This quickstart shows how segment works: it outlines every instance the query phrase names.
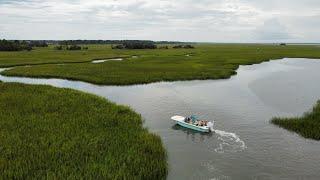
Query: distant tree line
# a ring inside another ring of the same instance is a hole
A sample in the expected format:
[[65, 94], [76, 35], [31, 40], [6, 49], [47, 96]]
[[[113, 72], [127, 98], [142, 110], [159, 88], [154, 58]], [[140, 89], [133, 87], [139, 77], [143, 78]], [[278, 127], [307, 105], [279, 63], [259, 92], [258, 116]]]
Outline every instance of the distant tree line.
[[179, 45], [173, 46], [174, 49], [178, 49], [182, 48], [189, 49], [194, 49], [195, 47], [191, 45], [187, 44], [188, 45]]
[[32, 50], [32, 46], [26, 41], [20, 41], [16, 40], [12, 41], [4, 40], [5, 39], [1, 40], [0, 41], [0, 51], [20, 51], [25, 50], [29, 51]]
[[88, 50], [88, 47], [82, 47], [78, 45], [74, 45], [76, 44], [72, 45], [59, 45], [54, 47], [55, 50], [68, 50], [72, 51], [79, 50]]
[[[175, 48], [194, 48], [193, 46], [188, 44], [172, 41], [157, 41], [159, 42], [144, 40], [66, 40], [62, 41], [48, 40], [25, 40], [21, 41], [17, 40], [0, 40], [0, 51], [13, 51], [30, 50], [34, 47], [48, 47], [48, 44], [56, 44], [55, 49], [58, 50], [86, 50], [89, 48], [80, 46], [78, 44], [112, 44], [112, 49], [157, 49], [155, 48], [164, 49], [169, 49], [168, 44], [175, 44], [180, 43], [172, 47]], [[156, 46], [162, 44], [158, 47]]]
[[[156, 48], [163, 49], [168, 49], [170, 48], [166, 45], [164, 45], [157, 47], [157, 45], [152, 41], [124, 41], [122, 44], [112, 45], [112, 49], [158, 49]], [[188, 49], [194, 49], [195, 47], [189, 44], [180, 44], [172, 47], [172, 48], [177, 49], [181, 48]]]
[[78, 46], [79, 42], [77, 41], [72, 41], [74, 40], [70, 41], [68, 40], [66, 41], [59, 41], [59, 45], [54, 47], [56, 48], [54, 49], [59, 50], [68, 50], [72, 51], [81, 50], [88, 50], [88, 47], [86, 46], [83, 47], [79, 45]]
[[33, 47], [48, 47], [48, 45], [46, 41], [39, 41], [31, 40], [33, 41], [27, 40], [8, 40], [2, 39], [4, 40], [0, 40], [0, 51], [18, 51], [27, 50], [29, 51], [33, 49]]
[[[126, 42], [133, 41], [144, 41], [142, 40], [65, 40], [61, 41], [53, 40], [45, 40], [46, 43], [51, 44], [55, 44], [64, 45], [69, 44], [67, 45], [78, 44], [107, 44], [111, 45], [118, 44], [122, 44]], [[153, 41], [154, 44], [183, 44], [182, 42], [174, 41]]]
[[40, 40], [42, 41], [28, 41], [29, 44], [33, 47], [48, 47], [48, 45], [46, 41]]
[[157, 47], [153, 41], [141, 41], [135, 40], [132, 40], [128, 41], [123, 41], [122, 44], [114, 45], [112, 45], [112, 48], [115, 49], [156, 49]]

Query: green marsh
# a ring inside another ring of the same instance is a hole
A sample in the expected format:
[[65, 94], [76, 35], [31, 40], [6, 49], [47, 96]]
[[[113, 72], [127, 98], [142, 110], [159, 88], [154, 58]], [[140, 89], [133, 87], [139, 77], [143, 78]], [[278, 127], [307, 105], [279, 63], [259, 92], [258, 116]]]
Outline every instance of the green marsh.
[[14, 83], [0, 83], [0, 179], [165, 179], [167, 172], [166, 152], [159, 137], [148, 132], [148, 130], [142, 127], [142, 120], [140, 116], [127, 107], [116, 105], [96, 96], [68, 89], [63, 89], [46, 86], [25, 85]]
[[302, 117], [286, 118], [274, 118], [270, 121], [274, 124], [279, 126], [283, 128], [297, 133], [306, 138], [312, 138], [310, 139], [320, 140], [320, 101], [318, 101], [316, 105], [313, 107], [312, 111], [305, 113]]
[[[241, 65], [245, 65], [259, 63], [273, 59], [278, 59], [286, 57], [291, 57], [320, 58], [320, 47], [314, 46], [303, 46], [291, 45], [287, 46], [269, 45], [247, 44], [198, 44], [195, 49], [174, 49], [134, 50], [115, 50], [107, 45], [93, 45], [89, 46], [89, 50], [83, 51], [55, 51], [53, 47], [45, 48], [39, 48], [30, 52], [0, 52], [0, 66], [5, 67], [16, 65], [33, 64], [58, 63], [68, 63], [62, 66], [53, 64], [39, 65], [31, 67], [20, 67], [1, 73], [10, 76], [19, 76], [55, 78], [62, 78], [90, 82], [95, 84], [116, 85], [125, 85], [149, 83], [163, 81], [219, 79], [228, 78], [236, 73], [236, 69]], [[111, 61], [99, 64], [93, 64], [89, 62], [95, 59], [104, 59], [113, 57], [127, 57], [124, 61], [116, 62]], [[139, 58], [130, 58], [135, 54]]]

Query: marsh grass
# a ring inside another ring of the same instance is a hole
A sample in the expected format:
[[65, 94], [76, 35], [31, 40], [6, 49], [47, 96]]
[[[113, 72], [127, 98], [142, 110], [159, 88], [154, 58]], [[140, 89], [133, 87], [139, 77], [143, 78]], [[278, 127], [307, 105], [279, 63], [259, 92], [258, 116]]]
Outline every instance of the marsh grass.
[[[84, 52], [78, 51], [73, 52], [67, 51], [62, 52], [53, 50], [52, 47], [44, 48], [39, 48], [31, 52], [0, 53], [0, 66], [7, 66], [23, 64], [65, 63], [73, 63], [60, 66], [47, 64], [28, 67], [19, 67], [6, 71], [1, 73], [9, 76], [21, 76], [51, 78], [60, 78], [90, 82], [95, 84], [114, 85], [121, 85], [142, 84], [163, 81], [192, 80], [221, 79], [228, 78], [236, 73], [237, 68], [241, 65], [248, 65], [258, 63], [272, 59], [280, 59], [286, 57], [291, 57], [320, 58], [320, 47], [314, 46], [286, 46], [270, 45], [248, 44], [198, 44], [195, 49], [165, 49], [143, 50], [115, 50], [106, 45], [89, 46], [89, 50]], [[130, 57], [134, 55], [139, 58], [128, 58], [120, 62], [108, 62], [97, 64], [85, 63], [95, 59], [102, 59], [116, 57]], [[186, 58], [185, 54], [193, 54]]]
[[286, 129], [297, 133], [306, 138], [312, 138], [310, 139], [320, 140], [320, 101], [318, 101], [316, 105], [313, 108], [311, 112], [309, 112], [305, 113], [302, 117], [288, 118], [274, 118], [270, 121], [274, 124]]
[[62, 89], [46, 86], [25, 85], [14, 83], [0, 83], [0, 179], [166, 179], [167, 170], [166, 153], [160, 138], [142, 127], [142, 120], [140, 116], [127, 107], [115, 105], [100, 97], [68, 89]]

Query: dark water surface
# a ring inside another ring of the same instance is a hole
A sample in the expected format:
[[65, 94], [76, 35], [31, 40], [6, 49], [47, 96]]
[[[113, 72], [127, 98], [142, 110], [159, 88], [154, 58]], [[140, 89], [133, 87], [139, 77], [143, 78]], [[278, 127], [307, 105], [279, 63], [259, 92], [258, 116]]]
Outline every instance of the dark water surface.
[[[154, 83], [147, 85], [124, 86], [120, 87], [114, 86], [100, 86], [82, 82], [54, 79], [41, 79], [8, 77], [0, 76], [0, 80], [6, 82], [19, 82], [31, 84], [46, 84], [58, 87], [72, 88], [102, 96], [116, 103], [130, 106], [144, 117], [146, 126], [153, 132], [160, 135], [168, 152], [169, 172], [168, 179], [320, 179], [320, 142], [305, 139], [296, 134], [277, 127], [269, 123], [270, 119], [275, 116], [294, 116], [301, 115], [306, 111], [310, 110], [320, 97], [320, 60], [302, 59], [284, 59], [260, 64], [240, 67], [237, 75], [228, 80], [216, 80]], [[171, 122], [170, 117], [177, 114], [182, 115], [196, 114], [200, 117], [209, 120], [215, 120], [216, 134], [202, 134], [176, 126]]]

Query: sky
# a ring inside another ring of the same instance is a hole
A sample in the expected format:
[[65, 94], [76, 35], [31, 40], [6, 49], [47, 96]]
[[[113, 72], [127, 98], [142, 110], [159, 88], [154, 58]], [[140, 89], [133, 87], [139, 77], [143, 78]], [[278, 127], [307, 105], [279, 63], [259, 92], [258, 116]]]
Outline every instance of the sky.
[[320, 42], [320, 0], [0, 0], [0, 39], [30, 39], [34, 40], [47, 39], [57, 40], [74, 39], [132, 39], [182, 41], [205, 42], [267, 42], [295, 42], [299, 43], [308, 42]]

